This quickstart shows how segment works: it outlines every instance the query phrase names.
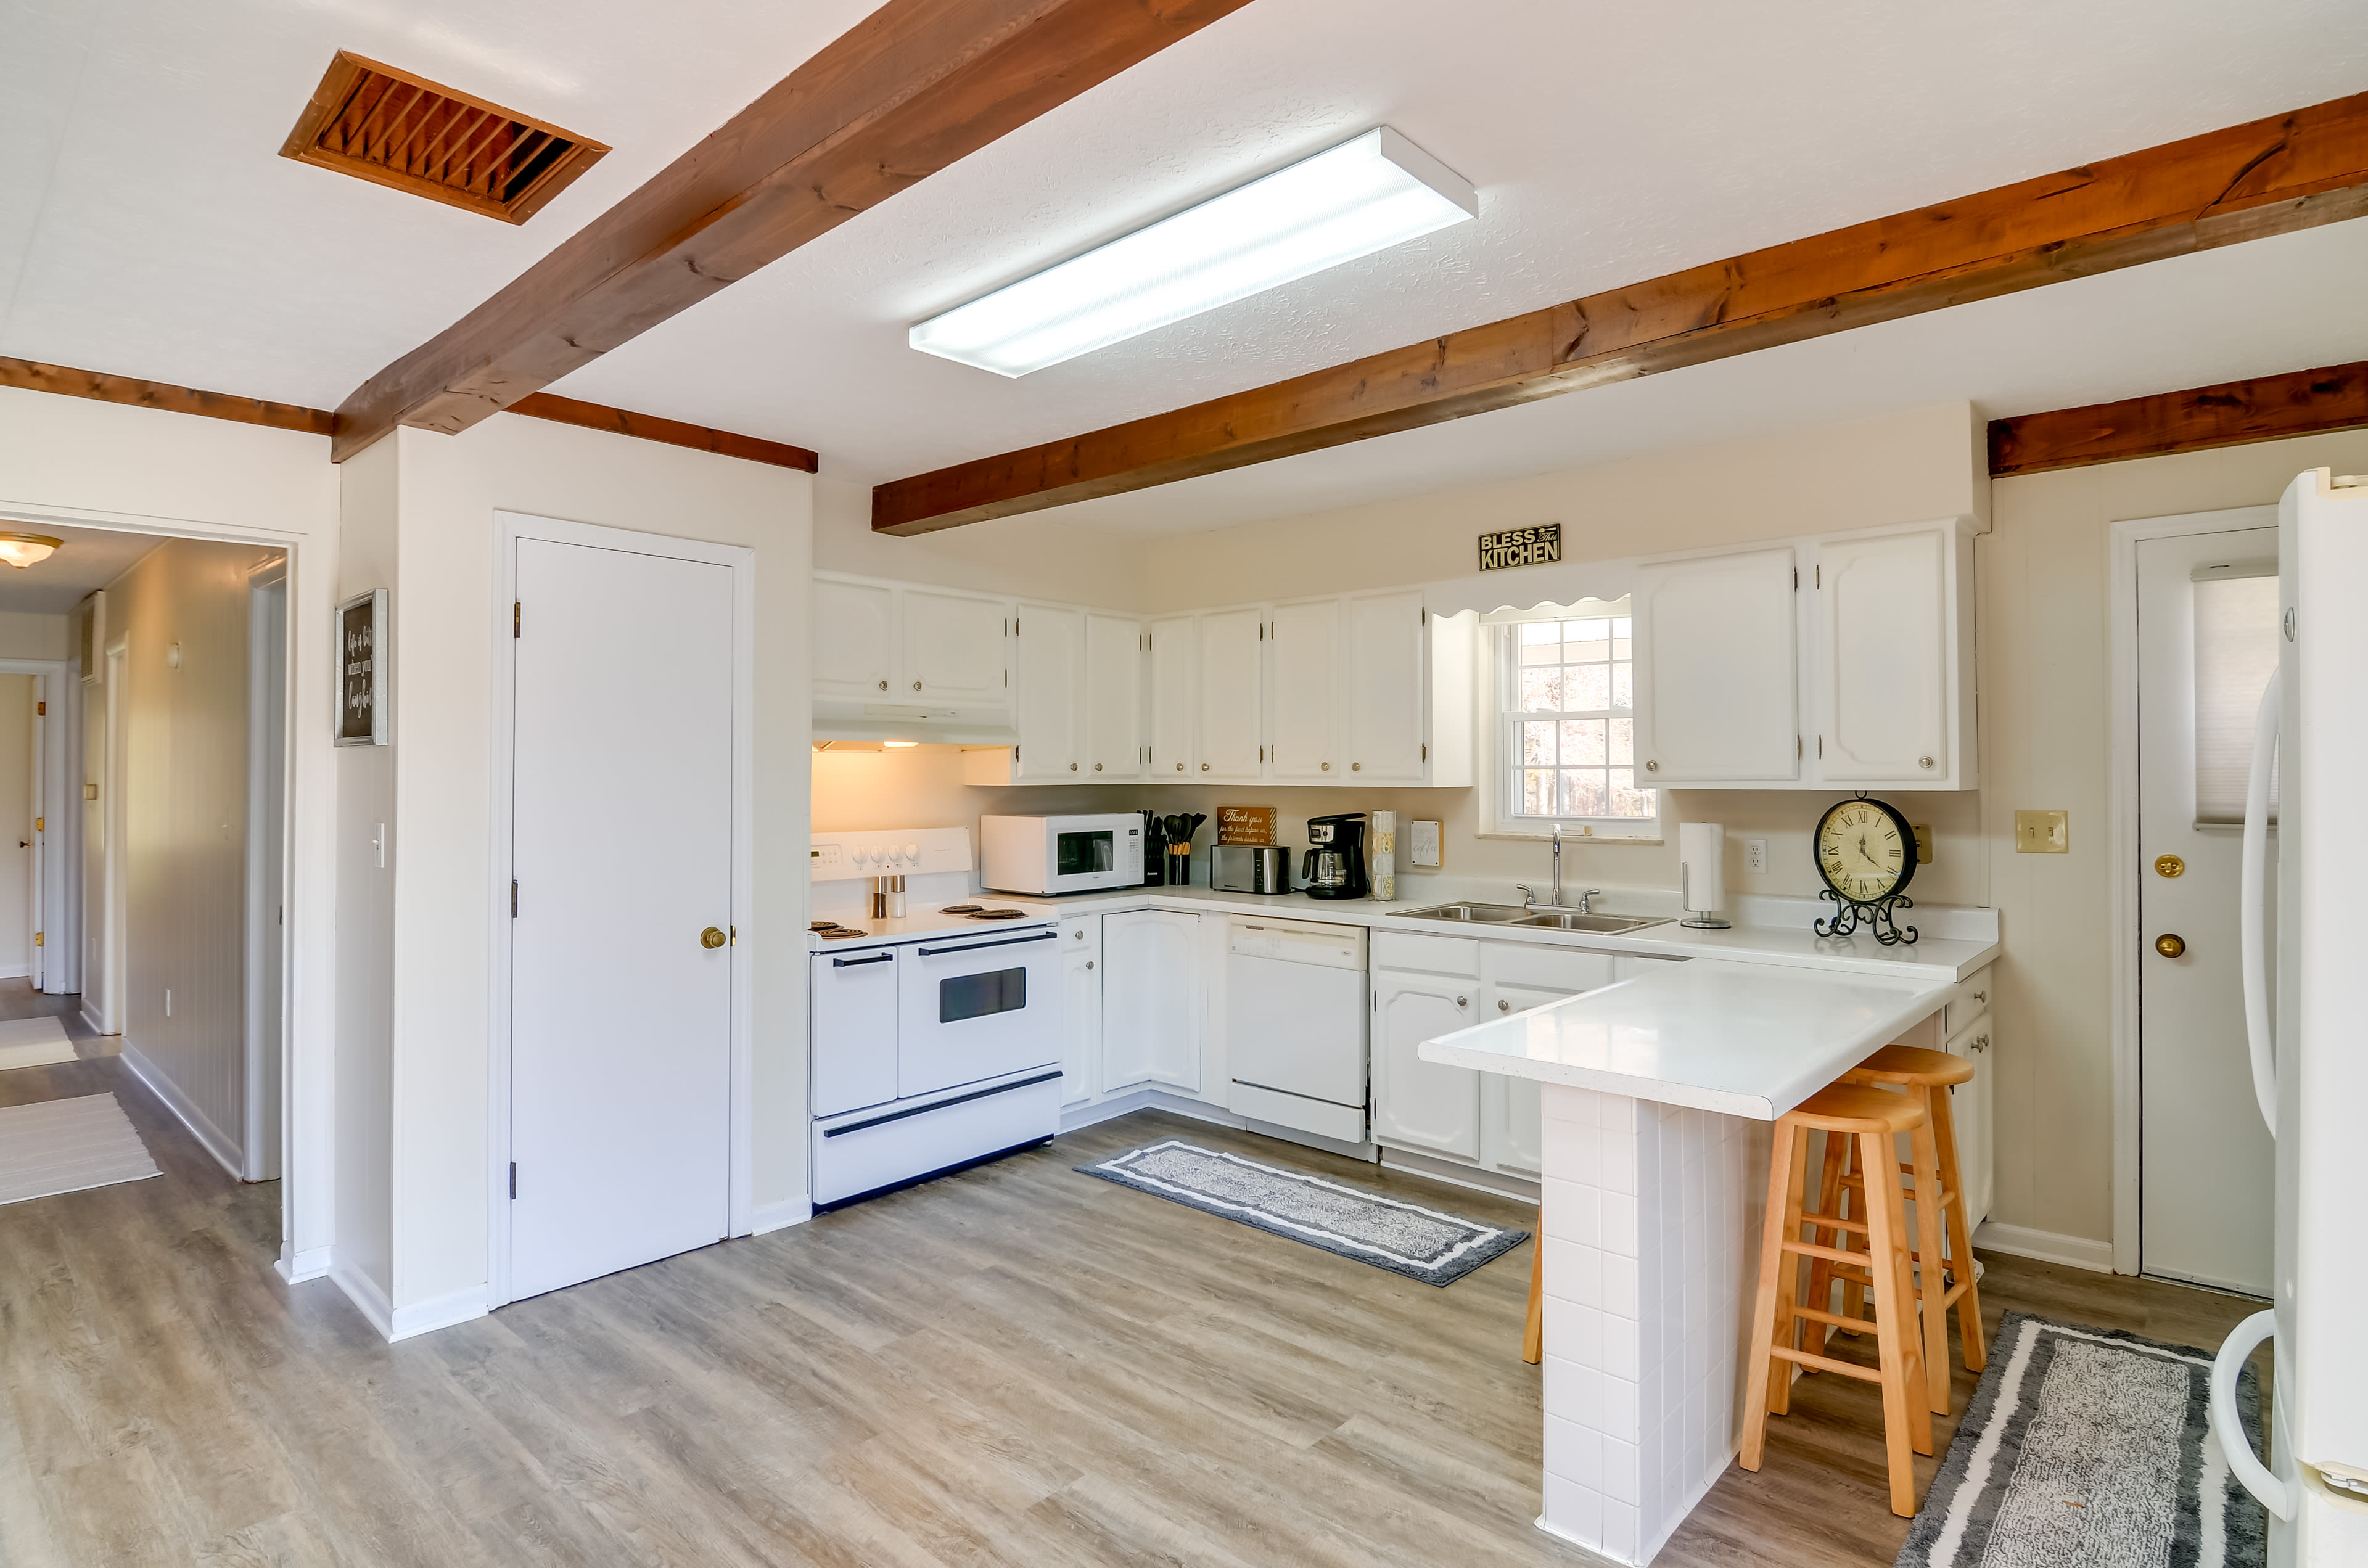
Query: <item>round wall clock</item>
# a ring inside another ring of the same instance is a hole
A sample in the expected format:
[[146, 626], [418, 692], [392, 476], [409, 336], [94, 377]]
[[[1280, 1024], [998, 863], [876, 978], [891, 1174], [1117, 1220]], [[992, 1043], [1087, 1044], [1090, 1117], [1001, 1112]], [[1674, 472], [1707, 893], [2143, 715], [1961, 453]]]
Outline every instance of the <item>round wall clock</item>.
[[1914, 907], [1905, 893], [1917, 865], [1914, 830], [1896, 807], [1861, 795], [1831, 806], [1819, 821], [1813, 841], [1817, 866], [1827, 889], [1820, 896], [1836, 903], [1835, 914], [1816, 923], [1816, 934], [1828, 937], [1852, 934], [1863, 919], [1883, 946], [1917, 941], [1917, 929], [1896, 924], [1896, 910]]

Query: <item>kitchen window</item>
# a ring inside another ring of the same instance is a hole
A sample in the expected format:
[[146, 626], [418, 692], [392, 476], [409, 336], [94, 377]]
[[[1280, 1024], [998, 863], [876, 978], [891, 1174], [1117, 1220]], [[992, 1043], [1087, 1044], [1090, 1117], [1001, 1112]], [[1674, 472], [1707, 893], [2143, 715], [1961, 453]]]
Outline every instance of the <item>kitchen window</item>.
[[1657, 839], [1659, 835], [1657, 790], [1637, 788], [1634, 769], [1633, 713], [1634, 666], [1630, 620], [1625, 601], [1541, 608], [1557, 611], [1550, 617], [1534, 613], [1493, 626], [1498, 711], [1495, 800], [1497, 830], [1512, 835], [1542, 834], [1556, 824], [1581, 836]]

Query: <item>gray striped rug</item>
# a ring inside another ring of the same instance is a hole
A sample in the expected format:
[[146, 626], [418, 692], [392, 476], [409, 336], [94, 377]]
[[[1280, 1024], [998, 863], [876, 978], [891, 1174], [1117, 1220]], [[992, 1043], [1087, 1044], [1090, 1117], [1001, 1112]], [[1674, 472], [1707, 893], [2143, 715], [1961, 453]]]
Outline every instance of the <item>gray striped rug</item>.
[[0, 1071], [34, 1066], [56, 1064], [76, 1060], [78, 1054], [56, 1017], [44, 1016], [28, 1018], [0, 1021]]
[[112, 1093], [0, 1108], [0, 1205], [162, 1175]]
[[[2212, 1353], [2011, 1312], [2006, 1313], [1975, 1395], [1896, 1560], [1896, 1568], [2254, 1568], [2266, 1560], [2265, 1513], [2233, 1478], [2206, 1418]], [[2247, 1425], [2258, 1426], [2260, 1399], [2257, 1375], [2248, 1367], [2238, 1382], [2239, 1409]]]

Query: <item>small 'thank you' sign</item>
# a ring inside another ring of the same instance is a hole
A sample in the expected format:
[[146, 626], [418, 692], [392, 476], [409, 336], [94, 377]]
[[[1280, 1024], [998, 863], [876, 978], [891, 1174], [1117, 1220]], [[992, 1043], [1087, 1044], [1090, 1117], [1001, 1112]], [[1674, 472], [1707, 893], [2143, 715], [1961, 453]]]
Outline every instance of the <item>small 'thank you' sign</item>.
[[387, 744], [383, 648], [388, 600], [387, 589], [376, 589], [340, 603], [336, 622], [338, 641], [339, 699], [336, 744], [339, 745]]
[[1478, 540], [1479, 566], [1480, 571], [1558, 562], [1562, 558], [1562, 536], [1559, 523], [1482, 534]]
[[1272, 807], [1221, 806], [1217, 808], [1218, 843], [1224, 845], [1271, 846], [1276, 843], [1277, 809]]

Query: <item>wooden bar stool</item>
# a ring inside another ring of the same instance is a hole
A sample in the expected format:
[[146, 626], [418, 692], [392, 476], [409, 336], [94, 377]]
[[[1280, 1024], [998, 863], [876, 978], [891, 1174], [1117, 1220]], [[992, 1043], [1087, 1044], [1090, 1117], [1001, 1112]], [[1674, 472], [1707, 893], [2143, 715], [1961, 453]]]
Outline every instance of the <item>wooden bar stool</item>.
[[[1904, 1518], [1916, 1514], [1916, 1487], [1910, 1451], [1930, 1456], [1933, 1450], [1930, 1415], [1924, 1401], [1923, 1343], [1916, 1329], [1903, 1194], [1895, 1181], [1868, 1195], [1863, 1221], [1806, 1207], [1808, 1134], [1827, 1133], [1829, 1147], [1846, 1139], [1857, 1145], [1863, 1169], [1879, 1169], [1896, 1158], [1894, 1138], [1926, 1125], [1925, 1110], [1916, 1097], [1861, 1085], [1837, 1083], [1777, 1119], [1771, 1160], [1760, 1270], [1754, 1310], [1740, 1464], [1749, 1471], [1762, 1467], [1768, 1415], [1788, 1413], [1793, 1364], [1873, 1381], [1880, 1385], [1892, 1510]], [[1804, 1261], [1822, 1262], [1862, 1278], [1874, 1301], [1871, 1323], [1801, 1303], [1795, 1292]], [[1876, 1338], [1877, 1368], [1831, 1358], [1801, 1346], [1802, 1320]], [[1816, 1238], [1825, 1231], [1863, 1238], [1864, 1253], [1824, 1244]]]
[[[1882, 1049], [1842, 1077], [1844, 1085], [1898, 1086], [1923, 1107], [1926, 1121], [1910, 1134], [1911, 1159], [1896, 1169], [1909, 1178], [1916, 1209], [1914, 1247], [1930, 1409], [1944, 1415], [1949, 1408], [1948, 1307], [1957, 1308], [1964, 1366], [1976, 1373], [1986, 1365], [1986, 1345], [1948, 1089], [1974, 1077], [1972, 1062], [1937, 1051], [1894, 1044]], [[1849, 1197], [1863, 1192], [1865, 1165], [1841, 1148], [1842, 1140], [1830, 1140], [1819, 1206], [1829, 1212], [1843, 1212]], [[1822, 1260], [1812, 1266], [1810, 1297], [1820, 1305], [1830, 1304], [1832, 1268]], [[1845, 1315], [1861, 1316], [1858, 1285], [1846, 1284]], [[1838, 1245], [1849, 1251], [1849, 1233], [1838, 1233]]]
[[1533, 1265], [1529, 1294], [1522, 1353], [1524, 1362], [1534, 1365], [1542, 1361], [1543, 1335], [1543, 1245], [1542, 1210], [1540, 1223], [1533, 1240]]

